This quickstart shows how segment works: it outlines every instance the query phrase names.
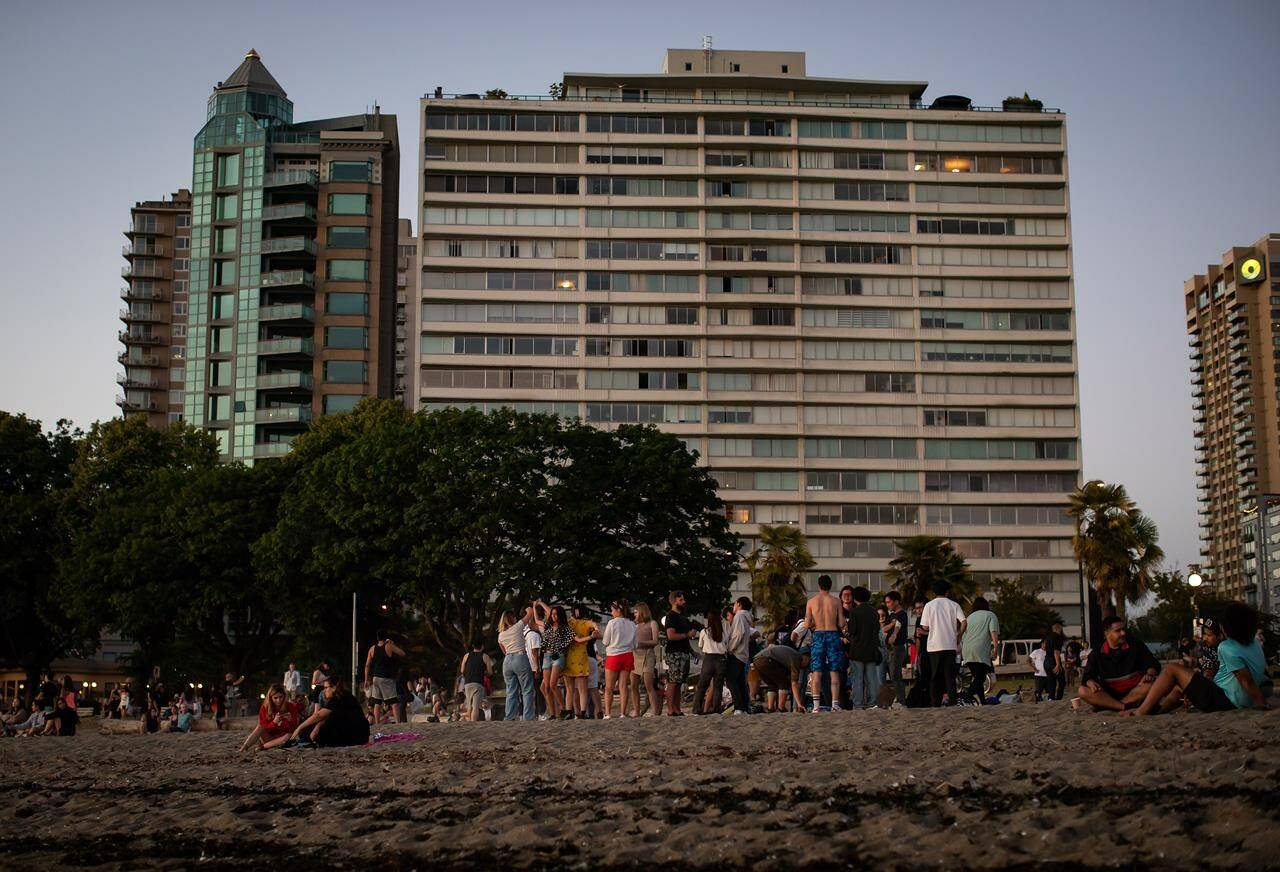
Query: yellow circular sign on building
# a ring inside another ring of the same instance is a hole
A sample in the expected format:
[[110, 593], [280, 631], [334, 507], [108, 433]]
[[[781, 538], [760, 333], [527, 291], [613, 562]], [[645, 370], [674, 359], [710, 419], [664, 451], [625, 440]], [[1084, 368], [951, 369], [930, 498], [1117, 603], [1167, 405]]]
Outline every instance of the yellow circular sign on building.
[[1239, 277], [1242, 282], [1252, 283], [1259, 281], [1263, 278], [1263, 267], [1261, 261], [1256, 257], [1250, 257], [1241, 262], [1238, 272]]

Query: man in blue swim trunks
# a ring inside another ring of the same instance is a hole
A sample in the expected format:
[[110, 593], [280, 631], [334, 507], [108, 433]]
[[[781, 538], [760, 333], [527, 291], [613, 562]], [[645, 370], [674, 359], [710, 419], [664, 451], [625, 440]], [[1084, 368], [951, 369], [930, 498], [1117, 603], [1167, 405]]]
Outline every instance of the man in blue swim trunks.
[[810, 678], [813, 712], [819, 711], [822, 673], [829, 673], [831, 691], [832, 711], [839, 711], [840, 689], [844, 681], [847, 664], [842, 638], [845, 621], [839, 598], [831, 594], [832, 578], [825, 574], [818, 577], [819, 592], [807, 601], [805, 622], [813, 632], [811, 653]]

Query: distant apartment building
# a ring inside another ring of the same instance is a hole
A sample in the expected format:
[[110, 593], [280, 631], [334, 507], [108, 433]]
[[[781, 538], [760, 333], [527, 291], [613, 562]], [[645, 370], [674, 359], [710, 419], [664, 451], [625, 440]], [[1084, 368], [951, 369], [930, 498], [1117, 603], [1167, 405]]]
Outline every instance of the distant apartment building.
[[410, 310], [417, 304], [419, 267], [418, 262], [418, 240], [413, 231], [411, 220], [400, 218], [398, 224], [398, 243], [397, 256], [395, 324], [395, 380], [394, 397], [398, 402], [406, 403], [409, 408], [413, 408], [413, 402], [407, 402], [409, 371], [413, 356], [409, 350], [409, 331], [408, 327]]
[[661, 74], [565, 73], [561, 98], [481, 99], [478, 94], [428, 95], [421, 101], [421, 314], [415, 326], [415, 405], [424, 409], [462, 405], [558, 413], [605, 427], [648, 422], [680, 436], [714, 471], [731, 525], [753, 545], [760, 524], [795, 524], [806, 532], [819, 572], [881, 592], [896, 540], [924, 532], [950, 538], [981, 578], [1020, 576], [1076, 627], [1081, 623], [1080, 586], [1064, 507], [1081, 469], [1064, 114], [1021, 99], [984, 112], [962, 96], [923, 101], [926, 84], [809, 77], [804, 53], [668, 50]]
[[182, 188], [165, 199], [138, 202], [132, 208], [123, 254], [127, 262], [122, 271], [124, 282], [120, 318], [124, 325], [118, 336], [125, 349], [117, 357], [124, 371], [116, 378], [122, 390], [116, 401], [125, 417], [144, 416], [152, 427], [162, 428], [182, 417], [191, 225], [191, 191]]
[[1246, 599], [1263, 612], [1271, 613], [1280, 599], [1280, 494], [1262, 494], [1242, 515], [1241, 534], [1242, 548], [1241, 552], [1243, 583]]
[[399, 149], [396, 118], [379, 112], [313, 121], [294, 121], [292, 102], [253, 50], [235, 71], [216, 86], [208, 102], [207, 122], [195, 138], [184, 418], [216, 435], [223, 459], [247, 461], [283, 454], [316, 416], [351, 409], [363, 396], [393, 397], [395, 382], [395, 323]]
[[1242, 539], [1242, 532], [1258, 525], [1243, 523], [1249, 516], [1271, 516], [1266, 508], [1269, 496], [1280, 492], [1280, 235], [1270, 234], [1245, 247], [1234, 247], [1203, 274], [1191, 277], [1184, 283], [1184, 300], [1190, 348], [1201, 550], [1206, 582], [1219, 594], [1258, 604], [1260, 585], [1280, 583], [1280, 575], [1264, 581], [1258, 570], [1260, 541]]

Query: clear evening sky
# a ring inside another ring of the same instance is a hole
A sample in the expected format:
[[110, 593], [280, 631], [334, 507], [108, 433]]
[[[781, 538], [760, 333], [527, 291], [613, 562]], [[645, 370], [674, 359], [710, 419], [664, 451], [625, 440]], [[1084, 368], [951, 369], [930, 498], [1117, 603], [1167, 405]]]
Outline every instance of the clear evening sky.
[[1172, 563], [1197, 560], [1189, 374], [1181, 289], [1184, 280], [1230, 248], [1279, 229], [1280, 25], [1276, 2], [910, 2], [605, 2], [472, 2], [468, 3], [87, 3], [7, 3], [0, 37], [1, 106], [6, 123], [1, 145], [0, 409], [83, 425], [114, 414], [121, 251], [131, 203], [190, 186], [192, 138], [203, 122], [208, 95], [253, 46], [293, 100], [298, 120], [360, 113], [374, 102], [400, 118], [402, 159], [401, 215], [415, 215], [418, 98], [438, 84], [447, 92], [477, 92], [498, 86], [513, 94], [544, 94], [563, 71], [658, 72], [665, 47], [697, 48], [704, 33], [721, 49], [804, 50], [811, 76], [930, 81], [926, 97], [958, 92], [985, 106], [1025, 91], [1067, 112], [1086, 476], [1122, 481], [1158, 523]]

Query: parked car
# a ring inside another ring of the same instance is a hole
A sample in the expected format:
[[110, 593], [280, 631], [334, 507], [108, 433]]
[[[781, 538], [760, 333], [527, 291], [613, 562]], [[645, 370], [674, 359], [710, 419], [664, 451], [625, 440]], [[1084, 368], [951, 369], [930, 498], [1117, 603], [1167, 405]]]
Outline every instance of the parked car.
[[1031, 651], [1039, 647], [1041, 639], [1016, 639], [1014, 640], [1002, 640], [998, 651], [993, 663], [996, 676], [1017, 675], [1034, 675], [1034, 670], [1029, 657]]

